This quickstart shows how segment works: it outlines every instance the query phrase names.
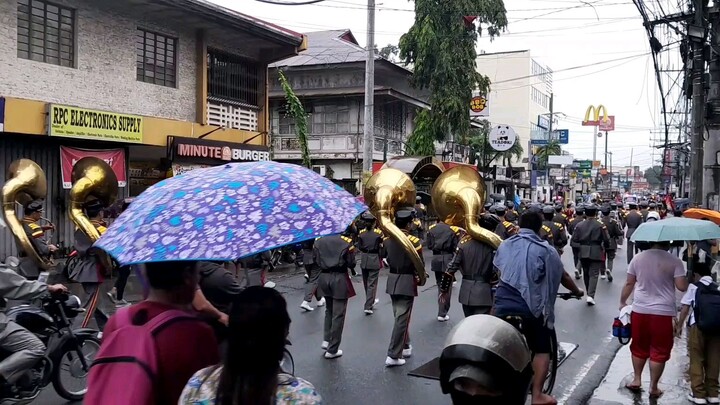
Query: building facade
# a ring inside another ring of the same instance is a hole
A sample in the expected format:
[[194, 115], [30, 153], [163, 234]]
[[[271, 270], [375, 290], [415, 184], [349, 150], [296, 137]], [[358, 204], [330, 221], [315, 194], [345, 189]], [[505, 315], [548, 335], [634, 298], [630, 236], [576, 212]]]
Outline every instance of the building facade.
[[[46, 215], [57, 227], [51, 242], [65, 247], [72, 244], [72, 226], [66, 215], [70, 184], [67, 174], [76, 160], [86, 155], [107, 157], [120, 180], [120, 198], [135, 195], [170, 174], [213, 163], [211, 151], [231, 149], [228, 159], [219, 158], [215, 164], [235, 160], [258, 160], [269, 153], [266, 135], [270, 119], [267, 101], [267, 64], [296, 54], [306, 46], [306, 38], [302, 35], [202, 0], [108, 1], [74, 0], [11, 0], [0, 2], [0, 172], [4, 179], [10, 162], [20, 158], [32, 159], [41, 166], [47, 178]], [[9, 232], [0, 232], [0, 259], [17, 252]], [[177, 155], [177, 150], [190, 151], [183, 155]]]
[[[309, 48], [301, 54], [274, 64], [270, 72], [271, 134], [274, 160], [287, 161], [299, 163], [301, 159], [300, 144], [295, 132], [294, 119], [285, 112], [285, 94], [278, 79], [278, 70], [282, 71], [308, 113], [308, 147], [314, 169], [352, 192], [359, 190], [359, 184], [362, 174], [365, 78], [364, 74], [366, 53], [348, 29], [307, 33]], [[404, 154], [405, 143], [412, 132], [415, 117], [420, 109], [429, 107], [426, 94], [410, 87], [410, 71], [378, 56], [375, 62], [374, 135], [373, 160], [379, 162]]]

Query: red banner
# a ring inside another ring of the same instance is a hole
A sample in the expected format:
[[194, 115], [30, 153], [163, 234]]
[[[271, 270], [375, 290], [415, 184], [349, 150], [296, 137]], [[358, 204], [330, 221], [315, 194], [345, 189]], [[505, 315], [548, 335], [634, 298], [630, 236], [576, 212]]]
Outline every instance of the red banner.
[[62, 180], [64, 189], [72, 189], [71, 177], [72, 169], [76, 162], [85, 157], [91, 156], [100, 158], [110, 165], [117, 177], [119, 187], [125, 187], [127, 182], [126, 169], [125, 153], [124, 149], [111, 149], [101, 150], [77, 149], [60, 146]]

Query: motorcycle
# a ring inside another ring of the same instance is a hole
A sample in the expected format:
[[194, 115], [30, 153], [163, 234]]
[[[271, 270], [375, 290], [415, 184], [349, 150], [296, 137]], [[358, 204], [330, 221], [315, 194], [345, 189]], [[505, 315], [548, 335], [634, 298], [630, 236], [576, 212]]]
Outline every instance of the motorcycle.
[[[100, 341], [97, 336], [97, 330], [87, 328], [72, 329], [72, 320], [78, 315], [84, 312], [79, 298], [75, 295], [59, 294], [42, 297], [40, 306], [24, 304], [12, 308], [6, 311], [6, 315], [13, 321], [27, 329], [39, 338], [46, 346], [45, 355], [35, 366], [28, 370], [22, 379], [30, 382], [24, 387], [10, 387], [23, 394], [21, 399], [4, 395], [0, 398], [0, 405], [9, 404], [28, 404], [38, 397], [42, 389], [51, 383], [59, 396], [70, 401], [81, 401], [87, 390], [87, 379], [92, 362], [100, 347]], [[0, 358], [7, 358], [12, 353], [0, 352]], [[74, 379], [79, 381], [78, 387], [70, 386]], [[71, 381], [65, 378], [67, 373]]]

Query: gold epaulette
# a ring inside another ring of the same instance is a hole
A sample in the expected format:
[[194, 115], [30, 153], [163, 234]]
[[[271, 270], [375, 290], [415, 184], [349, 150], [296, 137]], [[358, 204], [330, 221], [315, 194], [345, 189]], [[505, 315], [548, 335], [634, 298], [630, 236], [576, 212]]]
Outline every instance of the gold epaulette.
[[555, 225], [561, 230], [563, 230], [564, 229], [562, 224], [557, 222], [554, 222]]
[[503, 225], [507, 228], [514, 226], [514, 224], [512, 222], [508, 221], [503, 221]]
[[461, 244], [463, 244], [473, 239], [472, 238], [470, 235], [465, 235], [460, 241]]
[[419, 242], [420, 240], [419, 238], [411, 235], [408, 235], [409, 240], [413, 243], [415, 244]]
[[432, 229], [438, 225], [436, 224], [431, 225], [428, 229], [428, 230]]
[[460, 228], [456, 226], [450, 226], [451, 230], [456, 233], [460, 232], [461, 228]]
[[546, 231], [549, 235], [551, 238], [552, 236], [551, 229], [547, 226], [546, 225], [542, 225], [542, 229]]
[[359, 235], [360, 234], [367, 232], [367, 229], [363, 229], [359, 231]]
[[347, 242], [348, 243], [352, 244], [353, 242], [351, 238], [341, 235], [341, 239]]
[[374, 230], [374, 234], [375, 233], [379, 235], [381, 235], [384, 233], [379, 229], [375, 228]]

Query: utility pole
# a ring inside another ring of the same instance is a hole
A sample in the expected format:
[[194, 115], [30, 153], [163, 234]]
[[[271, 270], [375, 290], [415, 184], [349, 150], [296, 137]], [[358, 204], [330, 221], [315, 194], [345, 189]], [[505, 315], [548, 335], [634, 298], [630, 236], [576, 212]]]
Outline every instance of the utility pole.
[[608, 169], [608, 131], [605, 131], [605, 168]]
[[363, 171], [365, 175], [363, 182], [367, 180], [372, 171], [374, 143], [374, 87], [375, 47], [374, 35], [375, 25], [375, 0], [368, 0], [367, 29], [367, 41], [366, 48], [367, 52], [365, 74], [365, 96], [364, 117], [363, 140]]
[[709, 65], [710, 81], [709, 92], [707, 102], [707, 117], [708, 137], [703, 148], [704, 157], [703, 190], [703, 203], [707, 208], [716, 210], [720, 208], [718, 202], [718, 194], [720, 190], [720, 167], [716, 161], [718, 152], [720, 151], [720, 52], [716, 51], [720, 48], [720, 13], [710, 12], [710, 20], [712, 27], [710, 40], [711, 46], [711, 57]]
[[[548, 135], [548, 143], [551, 142], [553, 134], [554, 108], [554, 93], [551, 92], [549, 102], [549, 112]], [[549, 149], [546, 145], [545, 151], [546, 153], [546, 157], [545, 159], [546, 163], [545, 167], [546, 171], [545, 178], [546, 176], [546, 184], [549, 186], [550, 196], [548, 196], [548, 200], [550, 199], [554, 185], [550, 183], [549, 168]]]
[[690, 196], [692, 203], [703, 205], [703, 172], [704, 156], [703, 152], [705, 99], [704, 78], [705, 67], [704, 48], [706, 38], [705, 5], [707, 0], [694, 0], [694, 15], [693, 24], [688, 29], [693, 51], [692, 74], [692, 128], [690, 166], [691, 191]]

